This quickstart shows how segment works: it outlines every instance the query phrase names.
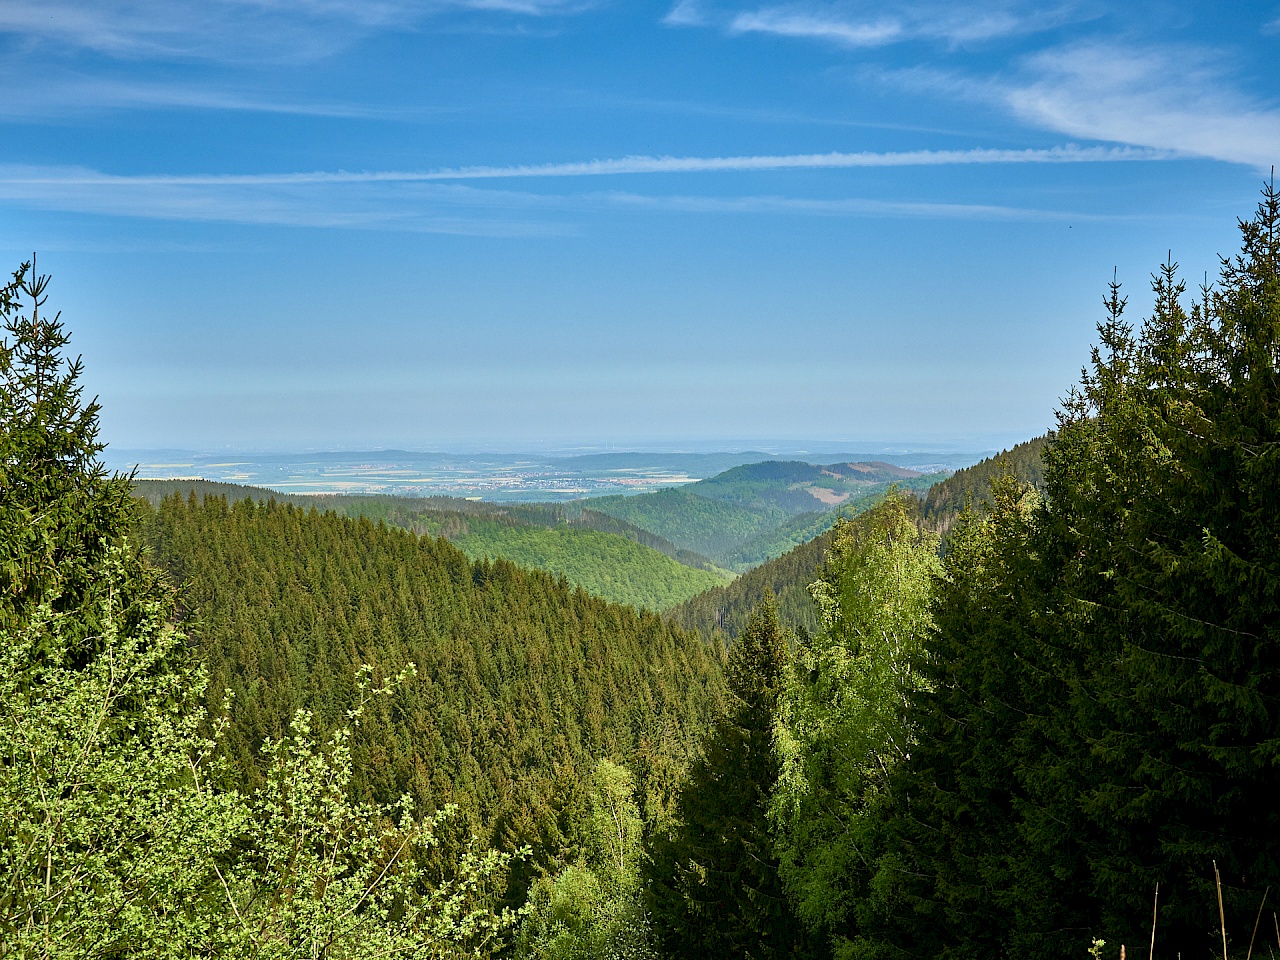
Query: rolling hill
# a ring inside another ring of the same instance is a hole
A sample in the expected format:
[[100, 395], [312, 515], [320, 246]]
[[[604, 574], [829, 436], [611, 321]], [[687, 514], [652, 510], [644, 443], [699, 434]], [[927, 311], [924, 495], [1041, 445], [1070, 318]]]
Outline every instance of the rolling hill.
[[[834, 511], [799, 514], [753, 541], [749, 541], [725, 559], [729, 565], [758, 563], [730, 584], [713, 588], [669, 609], [664, 616], [668, 621], [709, 637], [721, 633], [733, 639], [745, 625], [755, 607], [769, 591], [776, 597], [780, 619], [794, 629], [815, 630], [819, 624], [817, 610], [807, 588], [820, 574], [831, 539], [830, 529], [839, 515], [851, 515], [874, 504], [883, 495], [882, 491], [854, 497]], [[980, 510], [989, 495], [991, 482], [1006, 472], [1039, 488], [1043, 480], [1042, 454], [1050, 438], [1041, 437], [1025, 442], [931, 484], [919, 506], [919, 522], [945, 533], [967, 504]], [[919, 493], [922, 483], [937, 477], [920, 477], [907, 480], [902, 486]], [[797, 545], [778, 556], [778, 546], [793, 539]]]
[[626, 522], [595, 511], [555, 504], [494, 504], [450, 498], [421, 498], [378, 496], [315, 496], [280, 494], [265, 489], [199, 480], [141, 480], [134, 483], [135, 494], [154, 505], [171, 495], [221, 496], [230, 501], [278, 502], [382, 521], [423, 535], [442, 536], [452, 541], [471, 559], [504, 559], [523, 567], [544, 570], [605, 599], [659, 611], [710, 588], [730, 582], [734, 575], [706, 559]]
[[892, 486], [922, 493], [941, 477], [937, 474], [927, 475], [885, 463], [853, 463], [816, 465], [795, 461], [769, 461], [732, 468], [717, 476], [680, 488], [629, 497], [616, 496], [591, 499], [591, 509], [614, 516], [660, 536], [678, 546], [708, 556], [718, 565], [741, 573], [790, 549], [828, 528], [838, 516], [868, 508]]
[[547, 571], [608, 600], [660, 611], [704, 590], [733, 580], [732, 573], [693, 568], [626, 537], [595, 530], [566, 526], [548, 528], [525, 523], [508, 516], [470, 516], [446, 512], [419, 512], [413, 523], [414, 530], [449, 539], [471, 559], [505, 559], [520, 566]]

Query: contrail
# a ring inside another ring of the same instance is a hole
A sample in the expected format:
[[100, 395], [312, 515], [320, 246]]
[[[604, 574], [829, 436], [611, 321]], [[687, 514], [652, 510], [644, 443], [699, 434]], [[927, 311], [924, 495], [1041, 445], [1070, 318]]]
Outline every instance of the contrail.
[[1179, 156], [1175, 151], [1130, 147], [1082, 147], [1071, 144], [1044, 149], [923, 150], [899, 152], [835, 152], [808, 154], [708, 157], [636, 156], [575, 162], [500, 166], [474, 166], [418, 171], [347, 171], [228, 175], [149, 175], [117, 176], [94, 171], [37, 169], [11, 167], [0, 169], [0, 183], [110, 185], [279, 185], [389, 183], [681, 173], [812, 169], [876, 168], [984, 164], [1028, 164], [1097, 163], [1164, 160]]

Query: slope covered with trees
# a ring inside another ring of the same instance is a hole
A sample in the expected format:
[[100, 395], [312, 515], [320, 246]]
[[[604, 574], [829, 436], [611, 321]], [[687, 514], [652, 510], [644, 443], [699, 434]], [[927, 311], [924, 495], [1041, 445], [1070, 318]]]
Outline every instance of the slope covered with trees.
[[606, 497], [590, 500], [592, 508], [651, 531], [680, 546], [711, 557], [717, 564], [740, 573], [779, 555], [830, 527], [839, 516], [850, 516], [876, 503], [891, 487], [922, 492], [940, 478], [884, 463], [852, 463], [821, 466], [795, 461], [769, 461], [737, 467], [715, 477], [675, 489], [629, 497]]
[[427, 810], [456, 802], [473, 824], [504, 845], [533, 841], [544, 854], [563, 842], [565, 810], [572, 808], [597, 758], [678, 757], [716, 711], [724, 681], [716, 649], [650, 615], [606, 602], [545, 573], [520, 569], [507, 561], [473, 562], [450, 543], [368, 521], [274, 503], [172, 497], [144, 510], [138, 528], [158, 563], [185, 586], [182, 598], [193, 641], [210, 670], [210, 706], [215, 708], [225, 687], [234, 695], [227, 745], [241, 783], [259, 783], [258, 745], [285, 732], [295, 709], [308, 708], [320, 732], [342, 723], [361, 663], [371, 664], [376, 682], [415, 663], [417, 676], [403, 684], [395, 703], [373, 706], [353, 744], [357, 788], [373, 799], [393, 799], [406, 792]]
[[745, 572], [732, 583], [703, 592], [673, 607], [664, 614], [668, 620], [687, 629], [696, 630], [709, 639], [718, 632], [735, 639], [745, 627], [755, 609], [768, 599], [776, 603], [777, 617], [784, 626], [794, 631], [813, 633], [820, 625], [819, 612], [808, 587], [820, 577], [833, 534], [828, 530], [772, 560]]
[[317, 506], [330, 506], [347, 515], [368, 517], [412, 529], [422, 515], [457, 514], [499, 519], [553, 529], [581, 529], [617, 535], [654, 550], [695, 569], [721, 572], [706, 556], [678, 547], [669, 540], [620, 519], [590, 508], [591, 501], [575, 501], [567, 503], [498, 503], [445, 497], [413, 498], [380, 496], [368, 497], [317, 497]]
[[934, 528], [947, 529], [957, 516], [967, 508], [981, 512], [993, 504], [993, 483], [1003, 476], [1008, 475], [1038, 490], [1043, 490], [1045, 481], [1043, 459], [1044, 452], [1049, 442], [1049, 437], [1043, 436], [1026, 441], [972, 466], [960, 470], [930, 487], [924, 499], [924, 517]]
[[269, 500], [387, 522], [422, 535], [447, 537], [472, 559], [504, 559], [524, 567], [543, 570], [610, 601], [656, 610], [664, 609], [707, 589], [732, 581], [733, 575], [698, 555], [680, 549], [661, 538], [602, 513], [558, 504], [494, 504], [441, 497], [419, 498], [380, 496], [327, 496], [278, 494], [266, 489], [197, 480], [135, 480], [134, 492], [155, 506], [168, 494], [219, 495], [234, 503], [247, 498], [260, 503]]
[[729, 582], [733, 575], [692, 568], [623, 537], [591, 530], [568, 528], [545, 528], [472, 517], [448, 538], [472, 559], [506, 559], [520, 566], [545, 570], [606, 599], [652, 610], [662, 610], [709, 588]]

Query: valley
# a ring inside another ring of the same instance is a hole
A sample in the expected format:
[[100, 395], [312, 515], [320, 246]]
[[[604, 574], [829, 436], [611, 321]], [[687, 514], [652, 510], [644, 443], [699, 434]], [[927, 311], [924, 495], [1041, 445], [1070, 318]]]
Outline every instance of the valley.
[[[734, 577], [824, 533], [840, 516], [852, 516], [876, 504], [892, 486], [920, 496], [943, 477], [879, 461], [817, 465], [796, 461], [767, 460], [733, 467], [707, 479], [688, 482], [679, 488], [627, 496], [604, 496], [558, 503], [477, 500], [438, 496], [427, 497], [280, 492], [204, 479], [134, 479], [134, 491], [154, 505], [170, 494], [226, 497], [228, 501], [268, 499], [382, 521], [420, 534], [445, 537], [472, 559], [503, 559], [523, 567], [546, 571], [605, 599], [653, 610], [666, 610], [712, 588], [728, 584]], [[622, 455], [611, 455], [596, 466], [626, 462]]]

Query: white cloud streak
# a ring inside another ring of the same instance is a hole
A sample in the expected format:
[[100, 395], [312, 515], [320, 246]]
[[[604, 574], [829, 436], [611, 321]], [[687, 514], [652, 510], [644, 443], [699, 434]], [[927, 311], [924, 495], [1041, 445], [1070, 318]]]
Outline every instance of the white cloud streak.
[[562, 219], [566, 213], [640, 208], [681, 213], [993, 219], [1092, 219], [1076, 213], [976, 204], [916, 202], [858, 198], [645, 196], [631, 192], [551, 194], [473, 187], [450, 181], [531, 177], [599, 176], [604, 174], [916, 165], [947, 163], [1091, 162], [1158, 159], [1164, 155], [1149, 151], [1066, 147], [1043, 151], [924, 151], [906, 154], [838, 154], [721, 158], [631, 158], [575, 164], [479, 168], [418, 172], [327, 172], [230, 175], [113, 175], [85, 168], [0, 166], [0, 204], [103, 216], [320, 228], [388, 230], [496, 236], [552, 235], [578, 232]]
[[794, 169], [842, 169], [994, 164], [1054, 164], [1158, 161], [1175, 157], [1173, 151], [1130, 147], [1083, 147], [1070, 144], [1051, 148], [1018, 150], [1000, 149], [936, 150], [711, 157], [675, 157], [641, 156], [563, 163], [499, 166], [476, 166], [420, 171], [330, 171], [247, 174], [182, 175], [150, 174], [123, 176], [76, 168], [31, 168], [12, 166], [0, 168], [0, 191], [21, 186], [65, 187], [276, 186], [418, 183], [477, 180], [582, 177], [627, 175], [770, 171]]
[[816, 40], [850, 48], [872, 48], [914, 40], [926, 40], [957, 46], [1040, 31], [1060, 24], [1079, 15], [1069, 6], [1029, 8], [1025, 4], [988, 2], [980, 4], [882, 3], [875, 6], [874, 16], [868, 17], [845, 4], [787, 4], [765, 7], [732, 15], [726, 24], [729, 34], [761, 33], [791, 38]]
[[774, 214], [837, 217], [854, 217], [1007, 221], [1050, 221], [1073, 222], [1113, 221], [1124, 217], [1065, 211], [1015, 207], [1001, 205], [897, 201], [863, 198], [818, 199], [781, 196], [711, 197], [683, 196], [651, 196], [621, 193], [599, 195], [613, 203], [632, 207], [694, 213], [725, 214]]
[[905, 32], [902, 22], [891, 19], [882, 19], [871, 22], [853, 22], [807, 13], [775, 8], [740, 14], [729, 23], [730, 34], [755, 33], [766, 33], [785, 37], [819, 39], [851, 47], [872, 47], [885, 45], [901, 38]]
[[316, 102], [263, 97], [257, 92], [225, 87], [127, 81], [45, 73], [35, 80], [15, 70], [0, 76], [0, 84], [8, 95], [0, 99], [0, 117], [13, 120], [45, 122], [53, 115], [73, 114], [111, 109], [206, 110], [385, 120], [417, 119], [428, 113], [440, 113], [448, 111], [384, 109], [356, 103]]
[[675, 4], [663, 18], [662, 23], [668, 26], [696, 26], [705, 24], [708, 20], [697, 0], [678, 0]]
[[0, 202], [15, 206], [105, 216], [195, 222], [214, 222], [330, 229], [368, 229], [487, 236], [555, 235], [573, 232], [572, 226], [546, 218], [549, 203], [535, 195], [448, 185], [370, 181], [263, 178], [139, 177], [116, 176], [78, 168], [24, 168], [0, 167]]

